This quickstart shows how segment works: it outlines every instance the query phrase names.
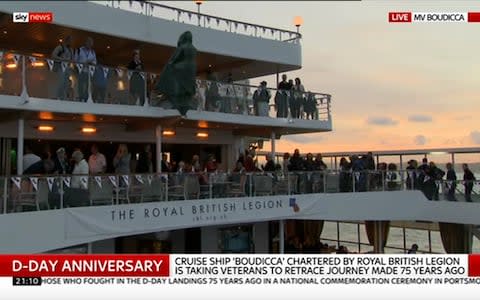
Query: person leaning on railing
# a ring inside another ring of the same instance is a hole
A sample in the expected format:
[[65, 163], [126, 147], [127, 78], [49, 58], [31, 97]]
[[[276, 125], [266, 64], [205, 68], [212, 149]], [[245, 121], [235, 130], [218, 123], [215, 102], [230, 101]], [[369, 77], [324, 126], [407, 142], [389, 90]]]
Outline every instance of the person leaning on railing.
[[269, 101], [271, 97], [270, 93], [266, 87], [267, 87], [267, 82], [263, 80], [260, 84], [260, 85], [256, 91], [255, 91], [253, 96], [255, 111], [257, 116], [268, 116], [269, 102]]
[[93, 40], [90, 36], [86, 40], [85, 45], [78, 49], [75, 59], [76, 62], [82, 65], [82, 71], [79, 72], [78, 88], [79, 100], [81, 101], [85, 101], [88, 99], [88, 95], [89, 65], [96, 65], [97, 63], [96, 54], [93, 48]]

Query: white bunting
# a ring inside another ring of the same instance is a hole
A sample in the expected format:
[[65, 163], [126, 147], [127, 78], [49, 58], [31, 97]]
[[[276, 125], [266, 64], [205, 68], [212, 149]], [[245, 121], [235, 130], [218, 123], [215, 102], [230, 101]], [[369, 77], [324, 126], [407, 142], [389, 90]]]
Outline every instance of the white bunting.
[[88, 186], [88, 177], [83, 176], [79, 178], [81, 179], [80, 180], [82, 187], [86, 189]]
[[88, 68], [89, 68], [90, 76], [93, 76], [95, 71], [95, 66], [89, 65]]
[[152, 175], [148, 175], [147, 178], [149, 185], [151, 185], [153, 178], [153, 176]]
[[274, 29], [271, 29], [271, 33], [273, 36], [274, 33]]
[[145, 80], [145, 72], [141, 72], [139, 73], [143, 80]]
[[156, 76], [156, 74], [150, 74], [150, 78], [151, 80], [155, 80]]
[[354, 172], [355, 179], [358, 181], [360, 177], [360, 172]]
[[209, 24], [210, 20], [210, 17], [207, 17], [206, 20], [207, 20], [207, 24]]
[[107, 78], [109, 71], [109, 69], [105, 67], [103, 67], [103, 70], [104, 78]]
[[36, 58], [32, 56], [30, 56], [29, 59], [31, 63], [35, 63], [36, 62]]
[[127, 73], [128, 80], [130, 80], [131, 77], [133, 72], [130, 70], [128, 70]]
[[30, 177], [30, 182], [32, 183], [33, 187], [33, 188], [35, 191], [38, 190], [38, 178], [36, 177]]
[[54, 63], [54, 61], [49, 59], [46, 59], [48, 66], [50, 71], [52, 71]]
[[122, 178], [127, 186], [129, 186], [129, 176], [127, 175], [122, 175]]
[[265, 34], [266, 30], [264, 27], [262, 30], [263, 34]]
[[47, 181], [49, 190], [51, 193], [52, 189], [55, 179], [54, 177], [47, 177]]
[[62, 62], [61, 64], [62, 70], [62, 72], [65, 72], [66, 68], [67, 68], [68, 64], [67, 62]]
[[212, 82], [207, 81], [207, 88], [210, 89], [211, 83]]
[[248, 26], [249, 25], [245, 24], [244, 25], [245, 32], [247, 30]]
[[181, 11], [178, 11], [178, 15], [177, 18], [179, 19], [182, 13]]
[[11, 178], [12, 182], [16, 185], [16, 187], [20, 189], [20, 185], [21, 179], [20, 177], [13, 177]]
[[108, 176], [109, 180], [110, 180], [114, 187], [117, 187], [116, 176]]
[[71, 179], [70, 177], [63, 177], [63, 183], [68, 187], [70, 187]]
[[17, 64], [20, 57], [18, 54], [15, 54], [13, 57], [16, 64]]
[[84, 65], [83, 67], [83, 64], [77, 63], [76, 65], [78, 69], [79, 73], [81, 73], [83, 69]]
[[115, 69], [118, 77], [123, 77], [123, 70], [119, 69], [121, 68], [117, 68]]
[[144, 184], [144, 182], [142, 176], [137, 174], [138, 175], [135, 175], [136, 180], [141, 183]]
[[94, 177], [97, 184], [101, 189], [102, 187], [102, 180], [100, 176], [96, 176]]

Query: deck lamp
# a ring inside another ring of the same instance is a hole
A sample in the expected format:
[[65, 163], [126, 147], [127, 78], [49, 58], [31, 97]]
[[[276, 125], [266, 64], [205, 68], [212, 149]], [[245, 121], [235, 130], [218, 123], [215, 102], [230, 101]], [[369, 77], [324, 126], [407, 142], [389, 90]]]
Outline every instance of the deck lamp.
[[299, 33], [299, 29], [302, 24], [303, 26], [303, 18], [300, 16], [295, 16], [294, 19], [294, 25], [295, 25], [297, 29], [297, 33]]
[[197, 12], [198, 14], [197, 13], [198, 21], [198, 26], [200, 26], [200, 6], [202, 5], [203, 1], [201, 0], [196, 0], [195, 2], [197, 5], [197, 10], [198, 8]]

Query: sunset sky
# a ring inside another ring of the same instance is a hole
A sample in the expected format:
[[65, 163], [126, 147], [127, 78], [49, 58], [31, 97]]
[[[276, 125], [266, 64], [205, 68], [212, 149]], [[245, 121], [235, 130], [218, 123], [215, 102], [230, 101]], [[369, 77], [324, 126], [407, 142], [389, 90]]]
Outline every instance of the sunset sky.
[[[404, 149], [447, 147], [474, 147], [480, 145], [480, 123], [477, 118], [480, 98], [480, 23], [427, 23], [397, 24], [388, 22], [388, 12], [395, 11], [428, 12], [457, 12], [480, 11], [479, 1], [413, 1], [305, 2], [300, 1], [280, 2], [235, 2], [205, 1], [201, 7], [201, 12], [253, 23], [280, 28], [294, 30], [293, 19], [297, 15], [303, 17], [304, 23], [300, 30], [302, 34], [303, 69], [288, 74], [289, 77], [301, 77], [306, 89], [333, 94], [333, 131], [329, 133], [302, 135], [283, 137], [277, 145], [278, 151], [290, 151], [295, 147], [314, 152]], [[173, 6], [196, 10], [196, 4], [187, 2], [170, 2]], [[274, 76], [269, 82], [275, 82]]]

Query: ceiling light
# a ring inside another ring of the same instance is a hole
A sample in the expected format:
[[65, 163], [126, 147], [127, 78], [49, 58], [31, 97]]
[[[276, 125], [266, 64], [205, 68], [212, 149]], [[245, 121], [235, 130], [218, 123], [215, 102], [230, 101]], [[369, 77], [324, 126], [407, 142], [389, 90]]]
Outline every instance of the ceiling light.
[[81, 129], [82, 133], [94, 133], [96, 132], [96, 128], [94, 127], [84, 127]]
[[165, 130], [161, 133], [165, 136], [173, 136], [175, 135], [175, 131], [171, 130]]
[[49, 125], [41, 125], [37, 127], [38, 130], [44, 132], [50, 132], [54, 130], [54, 127]]
[[208, 133], [204, 132], [199, 132], [195, 135], [199, 138], [208, 138]]
[[6, 63], [6, 68], [11, 69], [17, 68], [17, 64], [15, 63], [8, 63], [7, 65]]

